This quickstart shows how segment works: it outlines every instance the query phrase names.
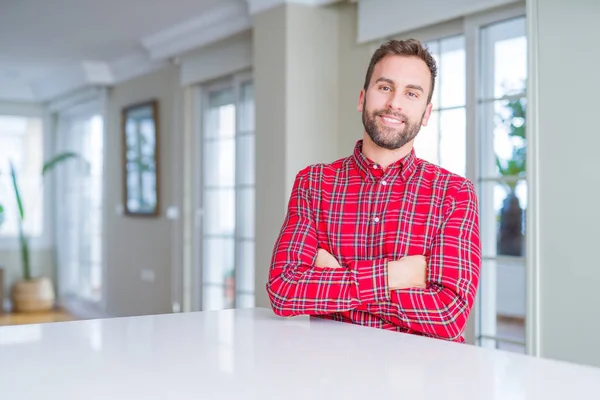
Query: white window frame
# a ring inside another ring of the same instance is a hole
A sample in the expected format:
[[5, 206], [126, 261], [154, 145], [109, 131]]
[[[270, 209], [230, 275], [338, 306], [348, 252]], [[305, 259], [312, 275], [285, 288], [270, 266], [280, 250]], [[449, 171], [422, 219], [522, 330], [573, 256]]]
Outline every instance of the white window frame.
[[[58, 300], [60, 305], [75, 315], [85, 318], [104, 318], [111, 317], [106, 313], [107, 307], [107, 272], [106, 263], [108, 250], [106, 245], [108, 209], [106, 199], [106, 187], [111, 184], [106, 173], [106, 163], [103, 161], [103, 171], [102, 182], [103, 190], [102, 199], [103, 207], [101, 219], [102, 231], [101, 238], [102, 242], [101, 251], [101, 277], [102, 281], [101, 290], [101, 300], [95, 301], [82, 297], [74, 293], [60, 293]], [[90, 88], [60, 101], [50, 103], [49, 110], [52, 120], [52, 148], [56, 147], [58, 131], [58, 114], [63, 114], [69, 116], [84, 118], [99, 114], [103, 120], [103, 148], [106, 152], [106, 136], [108, 123], [107, 116], [107, 99], [108, 94], [106, 88]], [[56, 278], [60, 289], [62, 279], [59, 268]], [[58, 193], [54, 193], [53, 202], [58, 205]], [[56, 208], [52, 207], [52, 215], [56, 214]], [[106, 161], [106, 153], [102, 156]]]
[[[478, 112], [478, 91], [481, 86], [482, 72], [479, 58], [481, 54], [479, 37], [481, 29], [485, 26], [526, 15], [525, 1], [507, 5], [470, 15], [443, 23], [408, 32], [393, 35], [369, 44], [369, 50], [371, 54], [384, 42], [389, 39], [405, 39], [411, 37], [417, 38], [423, 43], [463, 34], [465, 38], [466, 72], [466, 155], [465, 176], [475, 184], [479, 194], [482, 189], [479, 184], [480, 168], [482, 162], [481, 145], [481, 139], [478, 133], [482, 122], [481, 116]], [[526, 309], [526, 337], [525, 352], [531, 355], [539, 354], [537, 335], [537, 316], [534, 302], [535, 298], [535, 274], [531, 271], [535, 257], [531, 252], [536, 239], [532, 237], [534, 232], [530, 230], [532, 213], [527, 212], [527, 244], [525, 262], [528, 273], [526, 291], [527, 300]], [[479, 308], [481, 291], [479, 291], [471, 313], [465, 334], [468, 343], [475, 344], [477, 332], [476, 326], [480, 316]], [[535, 197], [530, 178], [533, 171], [528, 167], [526, 180], [528, 184], [528, 204], [532, 204]], [[530, 161], [531, 142], [528, 146], [528, 166], [534, 165]]]
[[[53, 128], [52, 117], [44, 106], [36, 104], [24, 104], [0, 103], [0, 115], [39, 118], [42, 120], [43, 153], [43, 162], [50, 157], [52, 153], [52, 145], [54, 142], [54, 132]], [[44, 178], [43, 211], [43, 227], [41, 236], [29, 238], [29, 244], [30, 250], [47, 250], [52, 248], [54, 243], [54, 228], [52, 215], [53, 209], [53, 184], [51, 176]], [[0, 237], [0, 251], [16, 251], [20, 248], [18, 236], [12, 237]]]
[[[232, 75], [226, 78], [222, 78], [196, 87], [192, 102], [194, 115], [193, 122], [194, 127], [193, 132], [192, 147], [195, 151], [191, 154], [193, 169], [191, 174], [193, 178], [192, 192], [193, 226], [191, 238], [191, 257], [190, 270], [187, 275], [191, 278], [191, 284], [189, 288], [190, 306], [192, 311], [198, 311], [203, 310], [203, 290], [202, 245], [203, 241], [202, 226], [203, 206], [202, 208], [203, 186], [202, 176], [203, 166], [203, 158], [204, 112], [206, 105], [206, 93], [228, 88], [234, 88], [236, 102], [240, 97], [239, 89], [244, 82], [253, 81], [252, 70], [246, 70]], [[238, 278], [237, 263], [239, 250], [235, 248], [234, 269], [234, 277]], [[237, 244], [237, 231], [234, 235]], [[236, 306], [235, 295], [233, 307]], [[236, 120], [240, 114], [236, 112]], [[238, 121], [236, 121], [236, 133], [237, 131]], [[240, 194], [236, 191], [236, 199]]]
[[[496, 10], [484, 12], [464, 18], [464, 30], [466, 42], [467, 66], [467, 176], [475, 184], [479, 195], [484, 189], [480, 182], [483, 159], [482, 148], [482, 139], [478, 132], [484, 123], [483, 116], [478, 111], [480, 90], [482, 86], [483, 73], [480, 58], [481, 52], [480, 33], [483, 28], [492, 24], [525, 16], [526, 12], [523, 3], [500, 8]], [[487, 274], [487, 279], [492, 281], [485, 283], [486, 275], [482, 274], [477, 298], [473, 309], [469, 328], [473, 344], [477, 333], [476, 324], [480, 323], [482, 318], [480, 305], [483, 300], [482, 296], [486, 296], [486, 303], [494, 302], [495, 291], [484, 292], [480, 289], [484, 286], [492, 287], [497, 284], [495, 274]], [[525, 353], [534, 354], [535, 344], [529, 334], [530, 327], [530, 320], [533, 316], [530, 304], [526, 304]], [[480, 204], [480, 215], [486, 212], [487, 204]], [[525, 268], [528, 268], [529, 248], [526, 252]], [[486, 227], [482, 224], [480, 233], [483, 239]], [[531, 284], [528, 283], [525, 289], [527, 294], [531, 289]]]

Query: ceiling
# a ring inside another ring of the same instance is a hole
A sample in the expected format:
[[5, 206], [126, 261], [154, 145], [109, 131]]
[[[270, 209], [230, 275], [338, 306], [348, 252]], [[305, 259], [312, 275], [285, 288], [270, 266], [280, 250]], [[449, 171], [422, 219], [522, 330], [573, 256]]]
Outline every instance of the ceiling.
[[191, 26], [206, 26], [214, 16], [231, 17], [234, 9], [247, 14], [245, 0], [33, 0], [0, 0], [0, 101], [45, 101], [85, 83], [110, 83], [128, 75], [122, 73], [125, 67], [139, 67], [142, 63], [158, 65], [165, 62], [168, 54], [163, 51], [161, 57], [152, 56], [152, 45], [170, 39], [177, 39], [176, 35], [188, 33]]
[[190, 51], [251, 28], [251, 15], [285, 2], [316, 6], [331, 4], [340, 0], [0, 0], [0, 102], [48, 102], [88, 85], [112, 85], [159, 68]]

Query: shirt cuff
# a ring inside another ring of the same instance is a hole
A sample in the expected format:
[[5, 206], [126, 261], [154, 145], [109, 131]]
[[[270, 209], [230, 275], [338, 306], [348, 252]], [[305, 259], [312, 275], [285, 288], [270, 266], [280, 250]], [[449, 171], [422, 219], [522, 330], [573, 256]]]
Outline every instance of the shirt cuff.
[[358, 296], [362, 304], [381, 302], [389, 300], [387, 258], [376, 259], [363, 261], [355, 261], [350, 263], [349, 268], [356, 271], [358, 290]]

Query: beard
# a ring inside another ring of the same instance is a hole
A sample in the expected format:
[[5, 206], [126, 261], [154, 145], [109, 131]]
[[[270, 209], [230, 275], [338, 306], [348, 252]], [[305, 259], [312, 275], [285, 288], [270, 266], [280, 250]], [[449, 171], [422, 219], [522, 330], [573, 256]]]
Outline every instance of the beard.
[[[377, 110], [371, 113], [366, 110], [366, 99], [363, 107], [362, 120], [365, 130], [371, 139], [377, 146], [390, 150], [395, 150], [401, 148], [416, 137], [420, 129], [425, 113], [425, 111], [418, 122], [411, 122], [405, 114], [397, 112], [393, 112], [388, 110]], [[400, 128], [396, 128], [385, 126], [378, 124], [377, 117], [383, 115], [388, 115], [404, 121], [404, 125]]]

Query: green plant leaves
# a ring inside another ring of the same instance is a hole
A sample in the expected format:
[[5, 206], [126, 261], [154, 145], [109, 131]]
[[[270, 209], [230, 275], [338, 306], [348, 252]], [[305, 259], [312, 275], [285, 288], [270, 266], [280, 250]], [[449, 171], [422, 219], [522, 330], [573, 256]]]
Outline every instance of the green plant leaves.
[[18, 187], [16, 174], [14, 166], [11, 160], [10, 162], [10, 169], [12, 182], [16, 199], [17, 205], [18, 205], [19, 215], [21, 222], [24, 218], [24, 210], [20, 194]]
[[48, 172], [52, 170], [55, 166], [66, 160], [73, 158], [78, 158], [80, 157], [77, 153], [73, 152], [65, 152], [58, 154], [48, 160], [44, 163], [42, 171], [42, 175], [44, 175]]

